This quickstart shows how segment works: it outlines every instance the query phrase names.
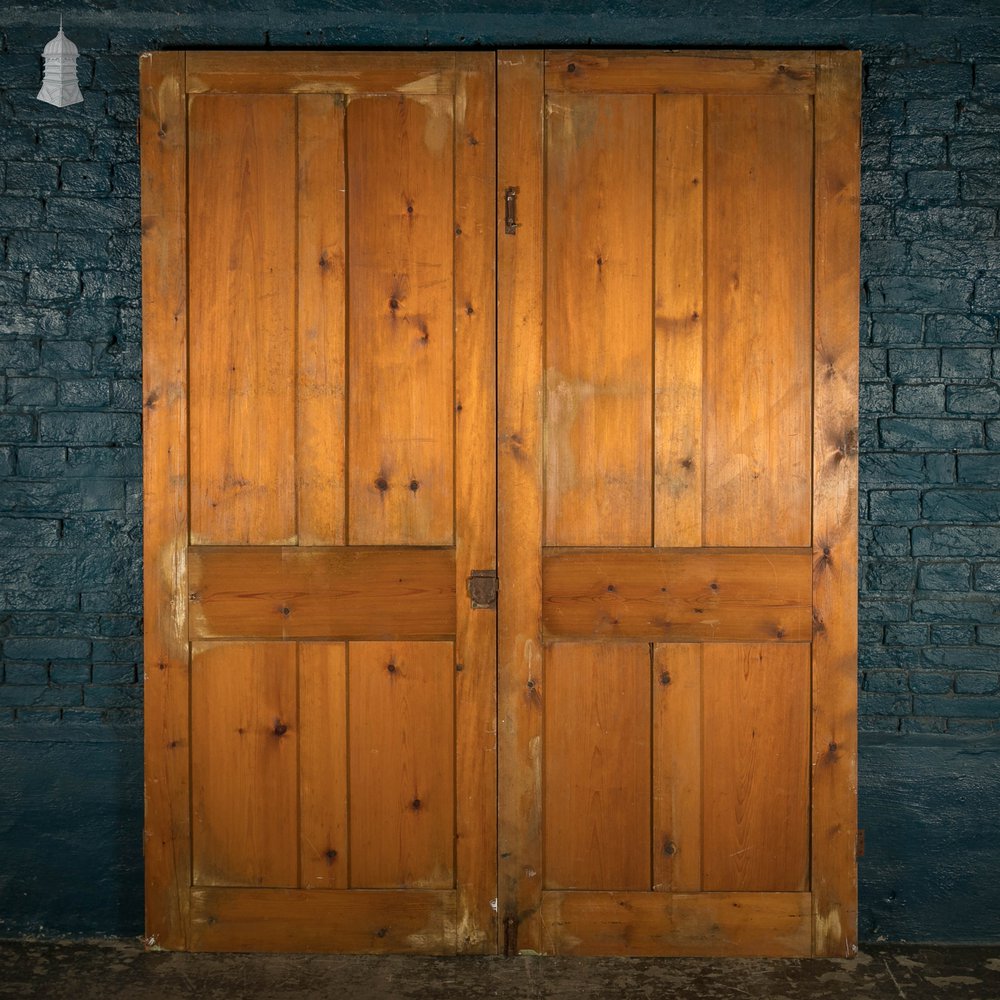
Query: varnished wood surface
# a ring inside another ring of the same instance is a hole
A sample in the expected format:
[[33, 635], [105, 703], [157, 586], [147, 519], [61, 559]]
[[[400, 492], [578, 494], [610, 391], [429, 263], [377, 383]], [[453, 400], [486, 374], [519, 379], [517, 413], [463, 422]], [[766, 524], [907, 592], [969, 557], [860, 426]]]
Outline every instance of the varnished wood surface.
[[192, 51], [187, 54], [186, 86], [189, 93], [218, 92], [265, 94], [284, 93], [334, 93], [364, 95], [397, 92], [413, 95], [451, 94], [454, 88], [454, 64], [457, 54], [449, 52], [326, 52]]
[[352, 888], [452, 888], [454, 880], [454, 654], [451, 642], [356, 642], [349, 645], [349, 763], [351, 794], [349, 813], [351, 847], [350, 882]]
[[503, 227], [505, 190], [518, 187], [518, 227], [513, 237], [500, 229], [497, 238], [498, 270], [498, 563], [502, 588], [499, 596], [498, 731], [499, 844], [498, 913], [500, 922], [517, 921], [517, 948], [541, 951], [539, 914], [543, 860], [542, 786], [539, 780], [545, 692], [541, 615], [541, 552], [543, 525], [542, 460], [543, 453], [544, 211], [543, 52], [533, 50], [498, 52], [497, 105], [504, 112], [498, 122], [497, 199], [498, 226]]
[[189, 201], [191, 538], [198, 544], [275, 544], [295, 541], [295, 470], [294, 395], [295, 373], [295, 234], [296, 146], [294, 98], [279, 96], [202, 95], [191, 101], [188, 127], [190, 191]]
[[654, 314], [654, 544], [661, 546], [699, 546], [702, 542], [704, 465], [703, 460], [704, 298], [704, 124], [705, 98], [700, 95], [660, 95], [655, 99]]
[[859, 275], [859, 115], [861, 70], [859, 53], [824, 53], [819, 56], [816, 108], [816, 184], [815, 191], [816, 265], [814, 391], [814, 510], [813, 535], [815, 631], [813, 647], [812, 795], [812, 868], [814, 911], [814, 950], [818, 954], [851, 958], [857, 952], [857, 602], [857, 445], [858, 355], [857, 326]]
[[708, 545], [809, 545], [811, 519], [811, 454], [812, 286], [811, 257], [812, 169], [812, 100], [805, 95], [757, 97], [711, 97], [707, 98], [706, 171], [705, 540]]
[[300, 824], [299, 863], [299, 885], [304, 888], [343, 889], [349, 885], [349, 864], [348, 815], [347, 647], [345, 643], [298, 643], [299, 767], [298, 783]]
[[547, 93], [572, 92], [683, 94], [811, 93], [815, 88], [814, 53], [799, 51], [671, 51], [637, 50], [604, 51], [596, 50], [548, 50], [546, 54], [545, 88]]
[[456, 866], [458, 918], [457, 947], [460, 953], [493, 953], [496, 947], [497, 913], [491, 904], [496, 898], [497, 707], [496, 694], [497, 612], [489, 609], [473, 609], [464, 589], [472, 571], [496, 568], [496, 362], [495, 207], [496, 144], [495, 60], [491, 53], [465, 53], [456, 57], [456, 115], [454, 137], [455, 185], [455, 274], [454, 319], [457, 348], [455, 355], [455, 466], [456, 537], [455, 566], [456, 614], [455, 665], [456, 733]]
[[653, 753], [652, 762], [653, 832], [652, 852], [653, 890], [669, 892], [696, 892], [702, 888], [702, 750], [703, 744], [702, 645], [693, 643], [670, 643], [654, 646], [652, 685], [652, 722]]
[[640, 545], [651, 543], [652, 348], [650, 307], [652, 291], [652, 100], [646, 96], [566, 95], [548, 99], [546, 108], [545, 469], [545, 543], [552, 545]]
[[212, 643], [193, 645], [191, 683], [193, 884], [200, 885], [295, 887], [298, 883], [298, 813], [296, 772], [298, 755], [298, 705], [295, 645], [273, 643]]
[[187, 395], [186, 144], [183, 53], [145, 54], [140, 61], [142, 214], [143, 346], [143, 533], [145, 822], [143, 831], [146, 936], [164, 947], [176, 949], [187, 947], [191, 863], [190, 850], [190, 743], [188, 727], [189, 673], [187, 638], [187, 603], [182, 596], [187, 588], [188, 510]]
[[197, 888], [191, 891], [192, 927], [192, 951], [249, 951], [343, 952], [359, 954], [452, 954], [456, 951], [455, 892], [449, 891], [410, 890], [387, 893], [380, 891], [318, 892], [308, 890]]
[[546, 649], [546, 711], [544, 741], [545, 835], [545, 889], [648, 889], [650, 885], [650, 647], [646, 644], [564, 643]]
[[297, 99], [298, 131], [298, 239], [296, 433], [297, 538], [300, 545], [339, 545], [345, 542], [346, 490], [346, 231], [344, 131], [344, 103], [333, 95], [303, 95]]
[[707, 891], [803, 891], [809, 888], [809, 786], [808, 763], [810, 691], [810, 653], [808, 644], [713, 644], [703, 646], [702, 702], [703, 706], [703, 756], [702, 887]]
[[808, 893], [676, 893], [546, 892], [542, 908], [543, 945], [547, 953], [566, 955], [677, 956], [808, 956], [810, 947], [810, 897]]
[[412, 547], [224, 547], [192, 548], [189, 553], [191, 638], [246, 637], [275, 638], [434, 638], [454, 635], [456, 610], [455, 551]]
[[551, 638], [645, 639], [651, 641], [807, 641], [811, 634], [811, 561], [807, 551], [737, 549], [547, 549], [543, 562], [543, 619], [546, 635]]
[[348, 540], [353, 544], [452, 544], [454, 536], [454, 460], [453, 147], [453, 103], [451, 97], [399, 97], [369, 97], [349, 102], [347, 151], [349, 234], [349, 509]]

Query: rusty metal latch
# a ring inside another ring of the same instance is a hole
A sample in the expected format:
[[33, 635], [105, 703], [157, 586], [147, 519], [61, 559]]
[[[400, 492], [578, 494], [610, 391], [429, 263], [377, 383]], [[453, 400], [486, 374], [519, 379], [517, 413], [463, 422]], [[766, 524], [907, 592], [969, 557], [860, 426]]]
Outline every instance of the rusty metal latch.
[[472, 609], [496, 609], [497, 605], [498, 585], [498, 578], [496, 570], [473, 570], [467, 581], [467, 589], [471, 602]]
[[519, 189], [516, 187], [508, 187], [505, 191], [505, 233], [508, 235], [516, 235], [517, 229], [521, 224], [516, 221], [516, 200]]

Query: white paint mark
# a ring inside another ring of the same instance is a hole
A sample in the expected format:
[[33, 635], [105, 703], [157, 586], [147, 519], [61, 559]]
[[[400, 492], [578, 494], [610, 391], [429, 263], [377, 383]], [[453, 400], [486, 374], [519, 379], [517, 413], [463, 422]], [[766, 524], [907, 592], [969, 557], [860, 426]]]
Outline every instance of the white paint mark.
[[905, 1000], [906, 1000], [906, 996], [892, 972], [887, 959], [883, 959], [883, 964], [889, 976], [896, 988], [899, 996]]

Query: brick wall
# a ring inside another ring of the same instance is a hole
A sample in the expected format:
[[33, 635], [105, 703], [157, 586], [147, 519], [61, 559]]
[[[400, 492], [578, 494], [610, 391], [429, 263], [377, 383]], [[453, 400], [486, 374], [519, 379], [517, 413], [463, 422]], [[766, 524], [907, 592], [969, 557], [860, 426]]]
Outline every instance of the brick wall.
[[[37, 102], [41, 48], [54, 32], [52, 5], [20, 3], [7, 7], [0, 61], [0, 763], [26, 790], [0, 800], [0, 830], [14, 847], [18, 865], [0, 863], [1, 928], [32, 929], [45, 920], [67, 932], [136, 932], [141, 904], [141, 862], [138, 851], [141, 687], [140, 320], [136, 92], [138, 52], [164, 47], [567, 45], [852, 47], [865, 50], [863, 178], [861, 464], [861, 639], [862, 815], [868, 810], [869, 856], [863, 874], [863, 934], [970, 939], [967, 906], [942, 904], [940, 871], [925, 859], [942, 856], [970, 798], [994, 801], [998, 781], [962, 751], [963, 741], [995, 733], [1000, 707], [1000, 361], [997, 325], [1000, 291], [1000, 0], [619, 0], [593, 5], [567, 0], [522, 5], [394, 2], [338, 6], [307, 0], [277, 10], [260, 0], [211, 4], [182, 0], [113, 6], [102, 0], [81, 0], [65, 25], [78, 47], [85, 104], [62, 111]], [[920, 755], [922, 784], [934, 820], [881, 818], [907, 753]], [[121, 840], [114, 873], [103, 890], [84, 877], [102, 862], [79, 852], [95, 841], [115, 788]], [[33, 893], [20, 873], [61, 851], [62, 898]], [[47, 814], [35, 786], [63, 782], [72, 769], [79, 801], [73, 814], [56, 801]], [[984, 936], [1000, 939], [1000, 892], [978, 904], [993, 915]], [[62, 823], [66, 834], [41, 858], [37, 831]], [[977, 868], [966, 877], [965, 899], [993, 880]], [[88, 776], [88, 769], [121, 768], [121, 782]], [[962, 759], [962, 806], [951, 796]], [[884, 733], [911, 741], [882, 751]]]

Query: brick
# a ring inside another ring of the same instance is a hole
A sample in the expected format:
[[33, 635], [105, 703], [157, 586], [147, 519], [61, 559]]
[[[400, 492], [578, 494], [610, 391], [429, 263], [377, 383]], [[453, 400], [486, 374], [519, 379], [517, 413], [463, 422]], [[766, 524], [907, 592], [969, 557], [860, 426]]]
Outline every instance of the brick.
[[896, 231], [903, 237], [925, 239], [929, 236], [951, 237], [968, 239], [974, 236], [992, 236], [996, 234], [997, 214], [994, 208], [933, 206], [919, 209], [898, 209], [895, 215]]
[[1000, 132], [1000, 108], [993, 104], [982, 103], [974, 100], [964, 104], [961, 109], [958, 123], [960, 130], [972, 132], [989, 132], [996, 133]]
[[934, 563], [924, 565], [919, 568], [917, 576], [917, 588], [924, 591], [965, 591], [969, 589], [971, 582], [971, 566], [967, 563]]
[[920, 506], [919, 493], [914, 490], [874, 490], [869, 493], [869, 519], [874, 522], [909, 522], [918, 519]]
[[907, 311], [926, 309], [935, 312], [951, 310], [962, 311], [968, 308], [972, 300], [973, 282], [963, 278], [912, 275], [908, 276], [881, 276], [870, 279], [868, 283], [872, 305], [876, 308], [896, 308]]
[[900, 671], [867, 671], [864, 676], [860, 690], [878, 693], [907, 692], [907, 673]]
[[893, 408], [893, 389], [889, 383], [873, 383], [867, 382], [860, 385], [859, 407], [862, 412], [878, 414], [878, 415], [890, 413]]
[[859, 455], [859, 477], [862, 484], [887, 484], [891, 483], [914, 484], [923, 483], [925, 477], [923, 456], [918, 455], [881, 452], [869, 452]]
[[982, 201], [993, 203], [1000, 201], [1000, 174], [995, 170], [970, 170], [960, 172], [960, 187], [962, 200], [968, 202]]
[[51, 405], [55, 402], [56, 394], [56, 382], [51, 379], [36, 377], [9, 377], [6, 383], [6, 401], [9, 405], [22, 406], [44, 406]]
[[860, 622], [879, 622], [883, 623], [908, 621], [910, 617], [910, 605], [904, 601], [891, 601], [881, 598], [877, 600], [860, 600], [858, 610]]
[[121, 685], [135, 684], [136, 679], [136, 668], [134, 663], [95, 662], [93, 666], [93, 684]]
[[910, 269], [910, 251], [909, 244], [902, 240], [874, 239], [866, 239], [861, 245], [861, 264], [863, 273], [887, 274], [905, 271]]
[[933, 625], [930, 630], [930, 643], [936, 645], [969, 645], [976, 641], [975, 626], [963, 625]]
[[936, 671], [919, 671], [909, 674], [909, 686], [911, 691], [918, 694], [940, 694], [952, 691], [954, 684], [953, 674]]
[[984, 348], [943, 348], [941, 352], [941, 363], [940, 372], [942, 377], [949, 379], [968, 379], [981, 380], [989, 378], [991, 373], [992, 359], [991, 350]]
[[28, 269], [33, 267], [50, 265], [56, 260], [57, 240], [55, 233], [28, 231], [24, 232], [12, 232], [8, 238], [6, 259], [9, 267], [19, 270]]
[[4, 272], [0, 271], [0, 303], [9, 304], [16, 304], [24, 301], [25, 295], [25, 277], [23, 273], [18, 271]]
[[943, 448], [956, 449], [980, 448], [985, 443], [983, 423], [961, 419], [909, 418], [880, 418], [879, 425], [880, 444], [886, 448], [921, 451]]
[[68, 449], [67, 460], [69, 474], [80, 476], [140, 476], [142, 471], [141, 460], [141, 450], [137, 447], [72, 447]]
[[957, 671], [981, 670], [985, 668], [997, 668], [997, 662], [998, 654], [996, 650], [983, 646], [963, 647], [928, 648], [923, 651], [923, 658], [926, 663], [932, 666], [953, 668]]
[[911, 714], [913, 702], [912, 696], [893, 693], [876, 693], [861, 691], [859, 695], [859, 709], [865, 715], [887, 715], [898, 716]]
[[912, 530], [912, 547], [914, 555], [974, 557], [981, 556], [1000, 556], [1000, 526], [975, 526], [946, 525], [942, 526], [914, 526]]
[[865, 526], [865, 531], [871, 533], [865, 540], [865, 549], [869, 555], [874, 556], [885, 555], [889, 556], [898, 555], [908, 555], [910, 551], [910, 537], [909, 528], [905, 527], [885, 525]]
[[54, 692], [48, 685], [23, 685], [5, 684], [0, 686], [0, 707], [23, 707], [53, 704]]
[[85, 684], [90, 682], [91, 674], [91, 668], [89, 664], [77, 663], [61, 663], [53, 663], [49, 668], [49, 674], [53, 683], [61, 685], [76, 684]]
[[927, 642], [928, 629], [925, 625], [907, 623], [905, 624], [890, 624], [885, 627], [885, 641], [887, 645], [906, 646], [921, 646]]
[[64, 442], [68, 444], [125, 444], [139, 442], [141, 428], [141, 418], [136, 414], [89, 412], [41, 414], [40, 427], [41, 440], [45, 442]]
[[988, 276], [976, 279], [974, 291], [976, 309], [981, 311], [1000, 310], [1000, 279]]
[[0, 341], [0, 367], [6, 370], [8, 374], [33, 372], [39, 365], [39, 347], [36, 341], [30, 340], [17, 340], [15, 341]]
[[17, 474], [29, 478], [41, 478], [58, 477], [64, 474], [66, 466], [66, 449], [61, 447], [47, 447], [21, 446], [17, 453]]
[[59, 381], [59, 399], [61, 404], [66, 407], [77, 408], [98, 408], [108, 405], [110, 401], [110, 380], [103, 378], [92, 378], [88, 379], [68, 379]]
[[31, 299], [37, 301], [66, 301], [74, 299], [80, 294], [80, 277], [76, 271], [52, 271], [32, 270], [29, 275], [27, 295]]
[[[942, 168], [947, 166], [948, 158], [944, 137], [905, 137], [893, 136], [890, 141], [889, 163], [895, 168]], [[965, 161], [969, 166], [989, 166], [993, 164], [974, 158], [983, 155], [980, 151], [969, 151], [965, 155], [974, 157], [973, 162]]]
[[124, 483], [118, 479], [95, 479], [87, 478], [80, 481], [80, 508], [84, 511], [123, 511], [125, 506]]
[[963, 483], [989, 485], [1000, 485], [1000, 455], [958, 455], [958, 480]]
[[[957, 694], [985, 694], [994, 695], [1000, 692], [1000, 675], [994, 672], [964, 671], [957, 674], [955, 680], [955, 689]], [[994, 660], [997, 655], [994, 651]]]
[[140, 173], [138, 164], [130, 163], [118, 163], [113, 166], [112, 183], [112, 189], [116, 194], [137, 197], [140, 193]]
[[140, 708], [142, 703], [142, 687], [138, 685], [92, 685], [85, 686], [83, 702], [85, 706], [100, 708]]
[[920, 66], [904, 66], [894, 67], [890, 72], [887, 83], [890, 93], [907, 95], [922, 94], [937, 98], [940, 94], [964, 93], [972, 90], [973, 76], [971, 64], [955, 63], [930, 63]]
[[1000, 239], [986, 237], [974, 240], [960, 238], [933, 236], [915, 241], [912, 248], [909, 268], [913, 273], [932, 274], [950, 274], [975, 278], [982, 271], [1000, 268]]
[[48, 222], [56, 229], [76, 229], [105, 231], [109, 232], [124, 227], [132, 227], [138, 223], [138, 200], [130, 198], [98, 199], [65, 196], [52, 199], [48, 205]]
[[926, 320], [925, 337], [927, 343], [956, 344], [980, 344], [995, 341], [997, 336], [997, 327], [994, 317], [965, 314], [929, 315]]
[[35, 418], [28, 414], [8, 414], [0, 413], [0, 439], [7, 443], [18, 443], [34, 441], [35, 437]]
[[918, 714], [933, 716], [968, 718], [993, 718], [1000, 714], [1000, 697], [975, 697], [950, 695], [915, 695], [914, 700], [914, 711]]
[[83, 289], [85, 298], [107, 300], [137, 300], [141, 294], [139, 275], [135, 272], [107, 271], [85, 271], [83, 277]]
[[990, 624], [1000, 620], [1000, 603], [968, 600], [918, 599], [912, 603], [912, 620], [920, 622], [964, 622]]
[[897, 413], [908, 414], [942, 414], [945, 409], [945, 387], [941, 385], [899, 385], [894, 388], [893, 408]]
[[925, 471], [926, 481], [930, 484], [950, 484], [956, 481], [956, 464], [954, 455], [947, 453], [936, 454], [932, 453], [924, 456]]
[[60, 169], [60, 187], [64, 192], [75, 193], [104, 193], [111, 190], [111, 167], [105, 163], [79, 162], [65, 162]]
[[938, 377], [940, 370], [940, 351], [935, 348], [915, 348], [911, 349], [893, 349], [888, 351], [888, 371], [893, 380], [910, 379], [916, 379], [921, 380]]
[[860, 378], [867, 380], [877, 380], [885, 377], [887, 373], [887, 351], [882, 348], [861, 348], [859, 362], [860, 370]]
[[1000, 412], [1000, 390], [994, 385], [988, 386], [949, 386], [947, 390], [947, 410], [952, 413], [961, 414], [991, 414]]
[[90, 134], [85, 128], [59, 127], [47, 125], [38, 129], [39, 151], [48, 160], [73, 159], [87, 159], [91, 154], [92, 144]]
[[6, 639], [3, 643], [3, 652], [5, 657], [17, 659], [38, 661], [87, 659], [90, 655], [91, 645], [89, 640], [84, 639], [44, 637]]
[[60, 375], [71, 373], [87, 372], [91, 369], [93, 361], [93, 350], [90, 343], [83, 341], [45, 341], [42, 346], [41, 353], [41, 364], [44, 369], [53, 374]]
[[926, 492], [922, 499], [922, 511], [924, 518], [934, 521], [988, 522], [1000, 519], [1000, 492], [986, 489], [980, 490], [958, 489], [939, 489]]
[[1000, 145], [993, 136], [956, 136], [948, 138], [948, 160], [953, 167], [963, 168], [993, 168], [1000, 167]]
[[896, 170], [870, 170], [862, 173], [861, 180], [861, 199], [863, 203], [895, 204], [901, 201], [904, 195], [904, 184], [903, 179]]
[[913, 588], [914, 567], [910, 561], [889, 561], [882, 560], [869, 563], [866, 567], [864, 577], [866, 590], [885, 593], [909, 593]]
[[40, 225], [43, 217], [43, 202], [37, 198], [5, 194], [0, 200], [0, 229], [30, 229]]
[[906, 105], [906, 123], [908, 131], [937, 134], [952, 131], [957, 123], [956, 101], [945, 98], [935, 97], [931, 98], [907, 100]]
[[922, 340], [923, 316], [919, 314], [893, 313], [877, 313], [872, 315], [871, 338], [873, 344], [894, 345], [919, 345]]
[[4, 671], [4, 682], [13, 685], [46, 685], [49, 680], [49, 667], [44, 663], [27, 663], [7, 662]]
[[1000, 591], [1000, 563], [984, 563], [977, 566], [975, 572], [975, 589], [981, 591], [992, 592], [996, 592]]

